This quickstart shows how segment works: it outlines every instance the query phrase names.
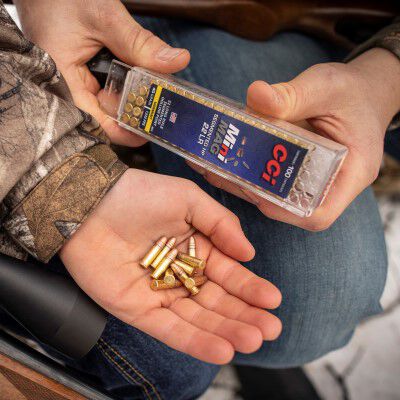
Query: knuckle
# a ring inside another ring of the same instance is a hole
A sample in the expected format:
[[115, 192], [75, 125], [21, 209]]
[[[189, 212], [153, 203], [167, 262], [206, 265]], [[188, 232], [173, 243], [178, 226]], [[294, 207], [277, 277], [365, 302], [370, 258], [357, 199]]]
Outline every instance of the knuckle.
[[317, 75], [324, 76], [324, 78], [326, 78], [333, 79], [335, 76], [337, 72], [337, 66], [333, 63], [319, 63], [310, 67], [308, 70], [319, 74]]
[[137, 40], [139, 35], [140, 35], [141, 27], [137, 26], [131, 26], [126, 32], [125, 39], [125, 43], [129, 44], [129, 46], [131, 50], [134, 49], [137, 44]]
[[293, 108], [296, 109], [299, 103], [303, 97], [304, 91], [301, 86], [297, 85], [292, 84], [294, 83], [288, 82], [285, 86], [286, 91], [288, 96], [292, 103]]
[[298, 110], [299, 104], [303, 103], [304, 95], [304, 90], [300, 85], [296, 85], [291, 82], [286, 82], [285, 84], [281, 84], [277, 85], [280, 95], [282, 99], [282, 103], [285, 104], [285, 107], [281, 108], [278, 114], [280, 114], [275, 117], [285, 120], [290, 116], [291, 112]]
[[133, 52], [139, 53], [143, 51], [150, 43], [153, 38], [154, 38], [154, 34], [150, 31], [139, 26], [131, 27], [128, 31], [126, 39], [126, 43], [129, 43], [131, 48]]

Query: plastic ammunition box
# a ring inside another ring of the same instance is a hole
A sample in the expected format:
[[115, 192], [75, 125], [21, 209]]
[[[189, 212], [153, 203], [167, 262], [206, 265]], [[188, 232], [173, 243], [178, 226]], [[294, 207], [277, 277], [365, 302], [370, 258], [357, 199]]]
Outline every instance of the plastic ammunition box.
[[[102, 99], [103, 108], [124, 128], [157, 144], [265, 199], [301, 216], [309, 216], [323, 201], [347, 153], [347, 147], [287, 122], [262, 116], [245, 109], [243, 105], [193, 84], [169, 75], [162, 75], [141, 68], [131, 67], [117, 61], [112, 62]], [[142, 108], [140, 113], [136, 107]]]

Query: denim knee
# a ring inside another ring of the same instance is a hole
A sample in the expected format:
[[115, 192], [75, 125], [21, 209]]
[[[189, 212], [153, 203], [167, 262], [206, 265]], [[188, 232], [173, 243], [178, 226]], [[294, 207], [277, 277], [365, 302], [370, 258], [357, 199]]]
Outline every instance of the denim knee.
[[[249, 266], [253, 271], [275, 283], [282, 292], [283, 298], [282, 305], [274, 313], [282, 320], [283, 330], [279, 339], [273, 342], [266, 342], [258, 352], [250, 356], [238, 355], [237, 362], [268, 367], [288, 367], [301, 365], [343, 346], [349, 341], [356, 326], [364, 319], [381, 311], [380, 298], [385, 284], [387, 268], [387, 259], [383, 233], [380, 219], [372, 192], [367, 188], [332, 227], [324, 232], [312, 233], [271, 221], [267, 222], [269, 235], [264, 246], [258, 245], [258, 256]], [[250, 236], [254, 233], [254, 226], [251, 231]]]
[[[280, 338], [273, 342], [265, 342], [259, 351], [251, 355], [238, 355], [235, 361], [239, 363], [271, 368], [286, 368], [300, 366], [346, 345], [351, 338], [356, 327], [362, 320], [381, 311], [379, 300], [382, 292], [382, 286], [379, 282], [374, 288], [371, 284], [375, 279], [375, 273], [371, 277], [366, 276], [361, 281], [353, 280], [346, 283], [341, 291], [335, 293], [331, 292], [327, 294], [329, 301], [316, 301], [316, 297], [310, 297], [308, 301], [296, 291], [283, 293], [287, 300], [283, 304], [281, 309], [274, 313], [283, 321], [283, 330]], [[317, 292], [321, 290], [320, 286], [308, 285], [306, 290]], [[383, 270], [387, 267], [382, 259], [381, 265], [376, 265], [378, 269]]]

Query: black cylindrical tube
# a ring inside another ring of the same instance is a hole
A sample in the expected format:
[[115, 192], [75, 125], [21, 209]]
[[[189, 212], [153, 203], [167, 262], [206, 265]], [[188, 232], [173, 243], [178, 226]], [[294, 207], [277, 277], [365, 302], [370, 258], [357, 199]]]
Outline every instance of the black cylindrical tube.
[[97, 342], [103, 331], [106, 323], [106, 313], [81, 290], [72, 279], [48, 270], [40, 268], [33, 264], [15, 259], [4, 255], [0, 255], [0, 306], [30, 332], [36, 338], [41, 342], [72, 358], [80, 358], [87, 354]]

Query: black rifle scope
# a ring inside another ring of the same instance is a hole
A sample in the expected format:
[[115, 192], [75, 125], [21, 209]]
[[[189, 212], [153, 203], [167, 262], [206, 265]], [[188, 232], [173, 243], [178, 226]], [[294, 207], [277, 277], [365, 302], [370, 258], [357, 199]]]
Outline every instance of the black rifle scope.
[[32, 263], [26, 262], [0, 254], [0, 306], [36, 338], [41, 342], [50, 346], [63, 354], [76, 359], [83, 358], [97, 342], [103, 331], [106, 323], [106, 312], [102, 309], [81, 290], [72, 279], [48, 270], [40, 268]]

